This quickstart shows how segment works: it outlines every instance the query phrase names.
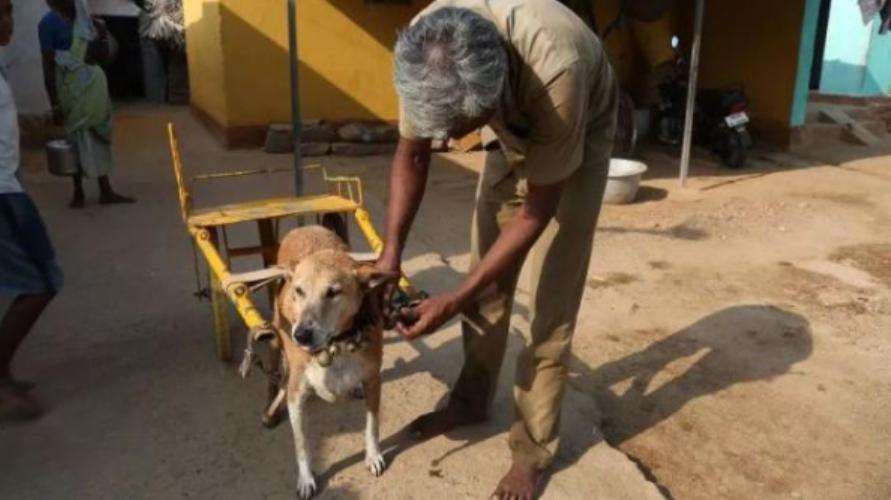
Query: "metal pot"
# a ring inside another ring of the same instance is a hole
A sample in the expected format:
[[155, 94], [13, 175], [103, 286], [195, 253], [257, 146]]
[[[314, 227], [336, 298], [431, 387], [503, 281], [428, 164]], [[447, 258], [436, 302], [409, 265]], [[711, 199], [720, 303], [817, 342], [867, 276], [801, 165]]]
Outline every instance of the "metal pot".
[[79, 167], [78, 158], [74, 147], [67, 140], [55, 140], [48, 143], [45, 148], [47, 157], [47, 163], [50, 174], [57, 176], [73, 176], [79, 172]]

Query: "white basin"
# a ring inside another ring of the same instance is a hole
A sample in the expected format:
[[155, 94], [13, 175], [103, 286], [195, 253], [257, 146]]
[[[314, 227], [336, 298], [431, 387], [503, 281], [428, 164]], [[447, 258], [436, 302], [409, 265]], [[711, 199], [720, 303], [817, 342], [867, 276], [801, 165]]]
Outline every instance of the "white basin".
[[638, 192], [640, 183], [642, 176], [647, 170], [646, 164], [638, 161], [626, 159], [615, 158], [611, 159], [608, 180], [603, 200], [604, 203], [617, 205], [626, 204], [633, 202]]

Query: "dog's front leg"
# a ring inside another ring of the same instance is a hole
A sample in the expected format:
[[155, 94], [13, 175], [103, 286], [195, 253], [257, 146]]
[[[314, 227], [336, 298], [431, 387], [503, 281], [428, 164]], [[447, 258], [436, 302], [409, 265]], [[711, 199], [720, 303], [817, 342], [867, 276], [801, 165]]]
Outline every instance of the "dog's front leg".
[[302, 385], [288, 401], [288, 410], [293, 432], [298, 470], [297, 487], [297, 495], [300, 500], [307, 500], [315, 494], [317, 487], [311, 470], [307, 444], [305, 434], [304, 408], [309, 394], [308, 388]]
[[375, 476], [380, 476], [386, 468], [386, 461], [380, 450], [379, 437], [379, 415], [381, 391], [381, 381], [379, 373], [363, 382], [363, 387], [367, 410], [367, 415], [365, 439], [366, 443], [366, 453], [365, 464], [369, 471]]

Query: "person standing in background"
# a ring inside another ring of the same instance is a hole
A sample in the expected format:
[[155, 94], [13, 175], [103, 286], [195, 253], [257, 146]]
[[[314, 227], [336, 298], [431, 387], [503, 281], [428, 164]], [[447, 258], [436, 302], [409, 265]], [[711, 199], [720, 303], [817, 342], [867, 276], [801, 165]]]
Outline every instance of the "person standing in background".
[[[0, 294], [12, 294], [15, 298], [0, 322], [0, 415], [9, 415], [20, 418], [33, 418], [40, 414], [39, 404], [28, 392], [34, 387], [29, 383], [16, 380], [11, 374], [11, 364], [16, 351], [61, 287], [62, 273], [56, 262], [53, 248], [38, 210], [19, 182], [18, 173], [20, 161], [18, 116], [11, 89], [4, 74], [0, 71]], [[0, 47], [6, 47], [11, 40], [14, 25], [12, 0], [0, 0]]]
[[73, 176], [74, 192], [71, 208], [81, 208], [86, 204], [82, 183], [83, 176], [98, 179], [101, 204], [134, 203], [134, 199], [114, 192], [108, 177], [113, 165], [111, 147], [113, 110], [106, 77], [98, 63], [108, 57], [108, 32], [103, 22], [91, 16], [84, 0], [46, 0], [51, 10], [39, 23], [39, 35], [43, 59], [44, 82], [53, 111], [54, 123], [64, 125], [70, 141], [77, 151], [80, 172]]

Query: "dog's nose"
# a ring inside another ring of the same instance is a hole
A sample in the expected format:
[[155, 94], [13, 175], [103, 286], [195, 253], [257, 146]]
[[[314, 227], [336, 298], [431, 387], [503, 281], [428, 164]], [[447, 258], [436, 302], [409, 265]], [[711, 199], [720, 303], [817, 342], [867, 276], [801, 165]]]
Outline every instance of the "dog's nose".
[[294, 335], [294, 339], [297, 344], [304, 346], [309, 346], [312, 342], [313, 333], [311, 329], [298, 329]]
[[292, 335], [295, 342], [299, 345], [304, 347], [308, 347], [312, 345], [316, 328], [314, 324], [308, 323], [310, 324], [305, 324], [297, 325], [294, 330]]

